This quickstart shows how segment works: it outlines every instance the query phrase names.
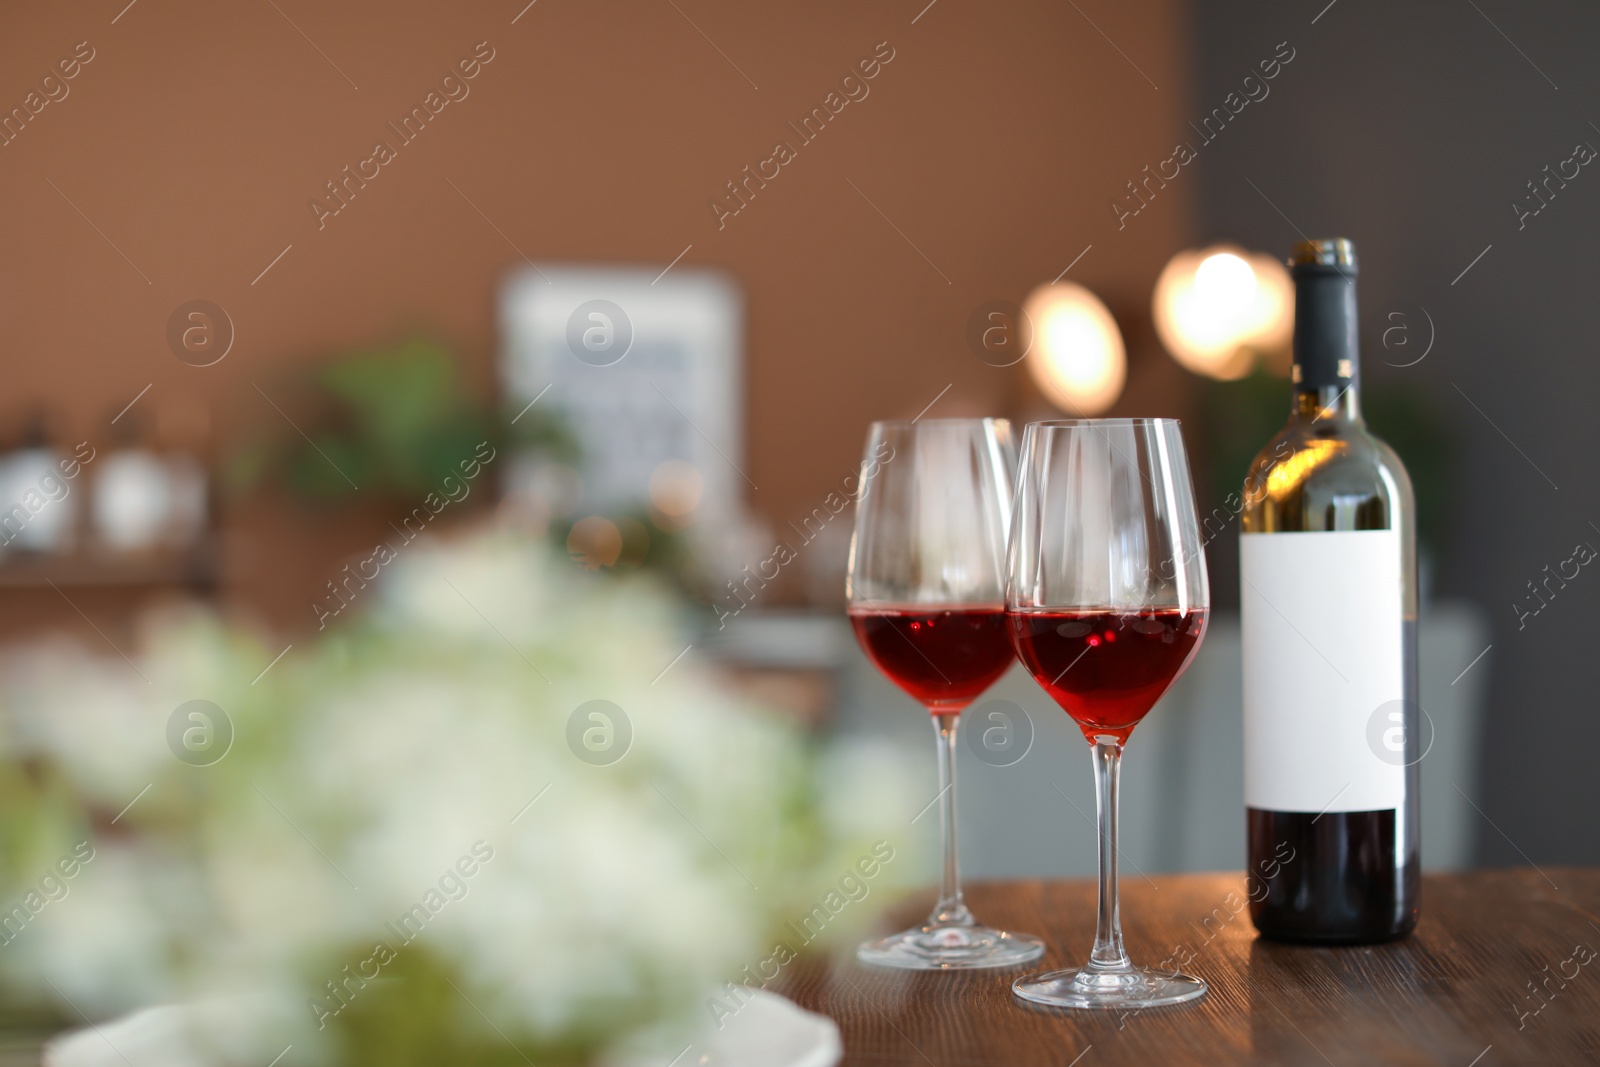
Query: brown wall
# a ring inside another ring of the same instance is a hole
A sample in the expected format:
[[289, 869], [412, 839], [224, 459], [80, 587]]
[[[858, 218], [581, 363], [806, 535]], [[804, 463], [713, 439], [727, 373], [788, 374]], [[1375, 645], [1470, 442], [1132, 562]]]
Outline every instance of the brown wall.
[[[1107, 203], [1125, 180], [1169, 153], [1187, 112], [1184, 6], [1170, 0], [1125, 4], [940, 0], [916, 19], [924, 1], [774, 5], [713, 0], [537, 1], [512, 25], [520, 0], [489, 4], [245, 2], [158, 0], [99, 0], [10, 14], [0, 40], [0, 107], [19, 106], [41, 76], [86, 39], [95, 57], [0, 155], [0, 185], [10, 206], [0, 227], [0, 316], [8, 353], [0, 416], [41, 400], [64, 415], [76, 437], [103, 438], [109, 417], [152, 382], [141, 403], [153, 412], [208, 411], [212, 447], [226, 446], [240, 427], [277, 418], [251, 387], [282, 380], [285, 366], [422, 328], [458, 346], [480, 387], [491, 389], [495, 280], [524, 253], [536, 260], [665, 263], [692, 243], [682, 263], [725, 267], [745, 284], [748, 300], [748, 455], [753, 507], [776, 524], [807, 509], [853, 466], [868, 419], [915, 413], [952, 382], [936, 412], [1023, 412], [1033, 403], [1019, 373], [982, 364], [963, 342], [967, 317], [986, 299], [1018, 299], [1093, 244], [1070, 276], [1099, 292], [1125, 322], [1135, 367], [1123, 408], [1155, 415], [1181, 409], [1180, 375], [1151, 348], [1146, 309], [1156, 271], [1191, 233], [1190, 190], [1181, 177], [1120, 233]], [[344, 532], [261, 503], [229, 521], [229, 585], [281, 621], [310, 622], [306, 605], [338, 556], [364, 538], [355, 519]], [[708, 204], [746, 164], [754, 164], [883, 40], [895, 57], [814, 143], [720, 232]], [[307, 204], [342, 167], [370, 156], [372, 144], [483, 40], [495, 56], [425, 131], [321, 230]], [[238, 339], [222, 363], [197, 369], [175, 359], [164, 337], [172, 309], [193, 297], [216, 301], [232, 316]]]

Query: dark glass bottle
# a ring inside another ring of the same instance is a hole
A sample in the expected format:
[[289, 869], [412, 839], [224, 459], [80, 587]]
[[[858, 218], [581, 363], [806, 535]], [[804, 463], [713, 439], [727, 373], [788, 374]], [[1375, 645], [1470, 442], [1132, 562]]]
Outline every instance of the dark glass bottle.
[[1416, 926], [1419, 905], [1415, 511], [1410, 479], [1395, 453], [1368, 431], [1361, 415], [1355, 286], [1357, 266], [1352, 242], [1334, 239], [1302, 242], [1289, 259], [1296, 290], [1292, 408], [1288, 424], [1258, 455], [1246, 480], [1241, 543], [1241, 590], [1244, 636], [1248, 888], [1252, 920], [1263, 936], [1327, 944], [1372, 942], [1403, 936]]

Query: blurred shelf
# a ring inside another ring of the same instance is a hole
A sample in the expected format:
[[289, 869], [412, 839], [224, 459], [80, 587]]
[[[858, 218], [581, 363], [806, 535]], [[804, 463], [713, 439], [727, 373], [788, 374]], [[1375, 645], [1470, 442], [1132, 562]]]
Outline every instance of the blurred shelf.
[[783, 711], [811, 730], [820, 730], [828, 725], [838, 701], [837, 680], [847, 652], [853, 647], [850, 629], [841, 612], [786, 609], [750, 610], [726, 621], [726, 626], [706, 631], [699, 642], [704, 654], [721, 669], [745, 699]]
[[842, 667], [853, 644], [852, 632], [843, 612], [833, 611], [768, 609], [748, 611], [728, 620], [725, 628], [710, 631], [704, 639], [706, 653], [722, 661], [741, 666], [801, 670], [835, 671]]
[[133, 590], [181, 587], [209, 591], [218, 584], [217, 554], [209, 545], [187, 553], [118, 560], [76, 555], [12, 554], [0, 558], [0, 589], [112, 589]]

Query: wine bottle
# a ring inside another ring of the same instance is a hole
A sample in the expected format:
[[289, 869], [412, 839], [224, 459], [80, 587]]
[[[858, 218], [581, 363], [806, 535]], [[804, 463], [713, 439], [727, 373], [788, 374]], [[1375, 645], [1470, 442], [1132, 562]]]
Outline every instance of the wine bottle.
[[1241, 598], [1244, 671], [1245, 775], [1250, 913], [1257, 929], [1269, 938], [1320, 943], [1369, 943], [1403, 936], [1415, 927], [1419, 906], [1419, 842], [1414, 499], [1409, 477], [1394, 451], [1367, 430], [1360, 405], [1354, 246], [1346, 239], [1299, 243], [1289, 261], [1296, 292], [1291, 410], [1288, 423], [1257, 456], [1246, 479], [1241, 541]]

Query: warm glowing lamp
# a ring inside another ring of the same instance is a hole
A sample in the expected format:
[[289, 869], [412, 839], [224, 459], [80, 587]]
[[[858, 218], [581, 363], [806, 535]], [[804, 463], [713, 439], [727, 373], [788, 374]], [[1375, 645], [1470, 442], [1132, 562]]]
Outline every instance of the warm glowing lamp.
[[1260, 355], [1287, 349], [1293, 326], [1293, 285], [1283, 264], [1269, 256], [1249, 253], [1232, 246], [1220, 245], [1202, 250], [1189, 250], [1176, 254], [1160, 274], [1153, 296], [1153, 318], [1163, 344], [1179, 363], [1195, 373], [1223, 380], [1237, 379], [1249, 373]]
[[1029, 296], [1023, 308], [1033, 328], [1033, 344], [1027, 360], [1030, 373], [1045, 397], [1059, 409], [1087, 417], [1109, 410], [1120, 395], [1126, 378], [1126, 354], [1120, 331], [1106, 306], [1091, 291], [1072, 283], [1057, 283], [1038, 287]]

